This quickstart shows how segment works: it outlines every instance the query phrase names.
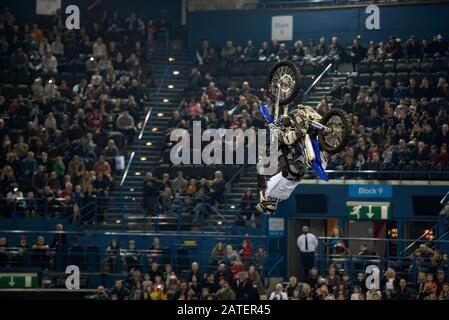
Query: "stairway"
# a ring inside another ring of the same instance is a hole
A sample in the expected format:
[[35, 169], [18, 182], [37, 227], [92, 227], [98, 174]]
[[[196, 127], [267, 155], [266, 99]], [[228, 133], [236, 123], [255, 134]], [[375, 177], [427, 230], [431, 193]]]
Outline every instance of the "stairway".
[[[159, 165], [160, 160], [164, 134], [167, 128], [167, 123], [171, 117], [172, 111], [178, 108], [179, 101], [185, 87], [188, 75], [190, 71], [191, 58], [183, 51], [158, 50], [152, 56], [153, 76], [156, 80], [156, 87], [149, 90], [150, 98], [145, 104], [141, 119], [137, 122], [143, 125], [147, 110], [152, 109], [151, 114], [141, 140], [135, 139], [134, 144], [126, 148], [125, 155], [125, 164], [127, 165], [134, 151], [135, 155], [124, 184], [120, 186], [124, 174], [117, 174], [114, 183], [116, 187], [111, 197], [127, 197], [125, 202], [114, 201], [106, 206], [105, 222], [104, 227], [108, 229], [123, 228], [124, 225], [128, 229], [143, 229], [152, 225], [148, 220], [147, 226], [144, 226], [144, 211], [141, 205], [143, 180], [147, 172]], [[175, 61], [169, 61], [169, 57], [174, 57]], [[174, 71], [179, 71], [178, 75], [173, 74]], [[123, 212], [127, 213], [123, 216]]]

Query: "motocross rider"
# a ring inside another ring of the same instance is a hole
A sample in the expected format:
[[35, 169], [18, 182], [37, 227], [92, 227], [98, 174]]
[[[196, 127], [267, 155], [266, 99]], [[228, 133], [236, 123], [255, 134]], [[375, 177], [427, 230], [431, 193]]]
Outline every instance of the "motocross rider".
[[[263, 175], [258, 174], [257, 181], [260, 192], [260, 197], [258, 205], [256, 207], [258, 211], [270, 215], [275, 213], [279, 201], [288, 199], [297, 186], [304, 177], [306, 168], [308, 167], [305, 157], [306, 156], [301, 141], [308, 138], [306, 129], [300, 115], [294, 111], [288, 116], [283, 116], [277, 121], [277, 125], [280, 130], [278, 131], [279, 151], [279, 158], [278, 173], [268, 179]], [[324, 168], [326, 167], [327, 159], [325, 152], [321, 151], [320, 153]]]

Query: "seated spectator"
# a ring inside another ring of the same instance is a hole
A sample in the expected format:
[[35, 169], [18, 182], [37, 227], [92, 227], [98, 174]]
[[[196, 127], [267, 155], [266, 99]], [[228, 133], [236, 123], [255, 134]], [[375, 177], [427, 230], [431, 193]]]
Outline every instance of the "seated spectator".
[[28, 70], [28, 57], [21, 48], [17, 48], [15, 52], [11, 57], [11, 68], [15, 71], [24, 71]]
[[225, 62], [230, 62], [234, 61], [237, 57], [237, 51], [235, 47], [233, 45], [232, 41], [227, 41], [225, 46], [221, 51], [221, 56], [222, 60], [227, 61]]
[[379, 91], [379, 95], [381, 99], [392, 100], [394, 95], [395, 90], [390, 79], [385, 79], [384, 84], [384, 85], [380, 87]]
[[128, 144], [132, 144], [133, 142], [134, 136], [137, 131], [137, 129], [135, 125], [134, 118], [130, 115], [128, 111], [125, 110], [117, 119], [116, 124], [117, 129], [123, 133], [126, 137], [126, 143]]
[[183, 173], [182, 171], [178, 171], [177, 173], [177, 177], [174, 179], [173, 180], [171, 186], [171, 190], [176, 193], [183, 194], [186, 192], [188, 185], [188, 181], [183, 177]]
[[275, 287], [275, 289], [271, 294], [269, 300], [288, 300], [288, 297], [286, 292], [284, 292], [284, 289], [282, 283], [277, 283]]
[[215, 299], [218, 300], [235, 300], [236, 298], [235, 293], [229, 286], [229, 284], [227, 280], [222, 279], [219, 281], [220, 289], [216, 292]]
[[50, 50], [46, 50], [44, 54], [42, 60], [42, 70], [44, 74], [52, 76], [57, 75], [58, 71], [58, 63], [56, 58]]
[[172, 194], [172, 190], [168, 187], [166, 187], [160, 195], [158, 199], [158, 210], [162, 213], [172, 213], [173, 201], [174, 198]]

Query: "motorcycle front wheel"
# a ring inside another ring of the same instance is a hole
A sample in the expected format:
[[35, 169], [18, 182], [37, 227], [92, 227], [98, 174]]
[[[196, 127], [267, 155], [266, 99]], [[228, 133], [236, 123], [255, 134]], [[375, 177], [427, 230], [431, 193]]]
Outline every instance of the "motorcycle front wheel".
[[351, 121], [348, 114], [342, 109], [334, 108], [336, 109], [332, 109], [322, 118], [321, 123], [330, 130], [325, 130], [319, 133], [318, 137], [321, 148], [325, 151], [332, 155], [340, 152], [345, 149], [349, 142], [352, 129]]
[[280, 89], [280, 105], [285, 105], [291, 102], [295, 99], [299, 92], [300, 88], [300, 73], [297, 65], [289, 61], [282, 61], [275, 64], [271, 69], [268, 76], [266, 87], [268, 97], [274, 102], [276, 101], [276, 95], [278, 86]]

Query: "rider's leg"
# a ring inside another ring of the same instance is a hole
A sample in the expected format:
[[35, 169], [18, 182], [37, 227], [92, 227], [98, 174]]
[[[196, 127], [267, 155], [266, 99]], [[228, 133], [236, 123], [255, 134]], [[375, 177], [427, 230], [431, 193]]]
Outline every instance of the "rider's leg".
[[284, 200], [288, 199], [297, 186], [301, 180], [290, 180], [284, 177], [282, 172], [280, 172], [269, 179], [267, 183], [267, 188], [264, 195], [268, 198], [275, 198], [280, 200]]

